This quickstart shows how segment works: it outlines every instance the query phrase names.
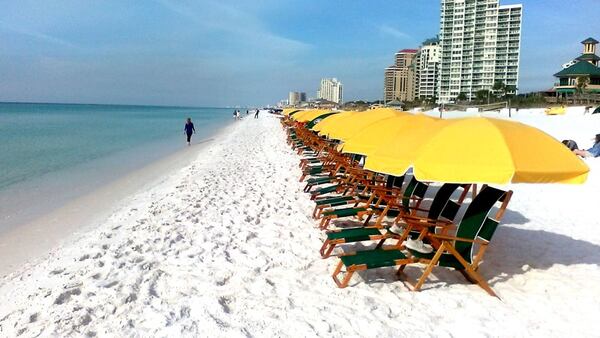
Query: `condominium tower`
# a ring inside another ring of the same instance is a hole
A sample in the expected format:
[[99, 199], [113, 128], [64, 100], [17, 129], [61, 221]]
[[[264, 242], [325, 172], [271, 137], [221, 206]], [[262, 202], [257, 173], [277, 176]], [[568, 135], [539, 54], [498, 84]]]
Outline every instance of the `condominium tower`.
[[323, 78], [320, 83], [320, 88], [317, 92], [317, 98], [326, 100], [337, 103], [341, 103], [343, 100], [343, 87], [342, 83], [335, 78]]
[[441, 25], [439, 37], [442, 55], [439, 76], [439, 102], [446, 103], [455, 99], [460, 93], [464, 93], [469, 99], [474, 98], [477, 91], [484, 90], [491, 90], [495, 82], [500, 81], [506, 85], [518, 88], [518, 75], [521, 33], [522, 9], [522, 4], [499, 6], [499, 0], [441, 0]]
[[416, 56], [415, 75], [415, 97], [421, 99], [437, 98], [438, 75], [441, 54], [440, 50], [439, 41], [436, 37], [425, 41], [420, 48]]
[[395, 61], [394, 65], [387, 67], [384, 74], [384, 102], [389, 102], [395, 100], [404, 102], [407, 101], [414, 101], [416, 92], [415, 67], [413, 64], [415, 61], [415, 57], [418, 52], [416, 49], [403, 49], [395, 54]]

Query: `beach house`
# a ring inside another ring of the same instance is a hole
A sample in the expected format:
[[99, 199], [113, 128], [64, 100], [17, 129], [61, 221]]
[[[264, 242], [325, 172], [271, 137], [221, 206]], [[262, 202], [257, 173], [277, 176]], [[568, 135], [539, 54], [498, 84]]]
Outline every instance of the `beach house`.
[[600, 100], [600, 58], [596, 53], [598, 41], [592, 38], [589, 38], [581, 42], [583, 45], [583, 53], [571, 62], [567, 63], [565, 68], [553, 75], [559, 79], [552, 89], [558, 99], [567, 99], [572, 98], [577, 95], [584, 96], [591, 96], [586, 99], [596, 99]]

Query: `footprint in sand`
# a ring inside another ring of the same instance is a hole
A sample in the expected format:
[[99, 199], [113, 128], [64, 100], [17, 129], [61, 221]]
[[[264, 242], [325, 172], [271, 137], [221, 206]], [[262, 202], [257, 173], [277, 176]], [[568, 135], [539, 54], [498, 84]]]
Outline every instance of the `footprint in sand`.
[[77, 288], [65, 291], [58, 296], [55, 300], [54, 303], [55, 305], [59, 305], [63, 304], [67, 302], [71, 299], [71, 296], [77, 295], [81, 295], [81, 290], [78, 288]]

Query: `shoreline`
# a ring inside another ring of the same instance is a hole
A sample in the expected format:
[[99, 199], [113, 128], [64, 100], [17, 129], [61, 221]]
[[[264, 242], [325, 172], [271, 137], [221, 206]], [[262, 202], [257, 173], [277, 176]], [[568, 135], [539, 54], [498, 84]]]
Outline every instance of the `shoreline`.
[[203, 150], [217, 139], [222, 138], [227, 129], [232, 128], [233, 123], [229, 123], [208, 137], [165, 156], [157, 160], [152, 161], [135, 170], [126, 172], [122, 175], [83, 194], [67, 200], [64, 204], [23, 223], [14, 225], [0, 233], [0, 267], [0, 279], [8, 277], [12, 274], [28, 267], [45, 258], [51, 250], [98, 226], [112, 214], [126, 205], [129, 200], [136, 194], [158, 184], [177, 172], [186, 167], [200, 156]]

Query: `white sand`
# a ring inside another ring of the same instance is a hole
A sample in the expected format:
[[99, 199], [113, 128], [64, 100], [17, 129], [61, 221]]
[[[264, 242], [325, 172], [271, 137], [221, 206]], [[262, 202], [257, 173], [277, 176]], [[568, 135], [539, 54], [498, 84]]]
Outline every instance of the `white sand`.
[[[596, 208], [600, 182], [600, 159], [588, 160], [592, 170], [588, 184], [580, 186], [548, 185], [516, 185], [510, 209], [492, 242], [480, 271], [503, 300], [491, 297], [476, 286], [467, 284], [459, 273], [438, 268], [421, 293], [411, 292], [386, 268], [355, 275], [349, 288], [337, 289], [330, 277], [337, 259], [320, 260], [318, 252], [323, 236], [311, 218], [312, 204], [301, 190], [297, 157], [288, 147], [277, 119], [264, 113], [259, 120], [247, 119], [234, 125], [227, 134], [206, 147], [189, 167], [171, 174], [155, 186], [132, 197], [129, 203], [96, 228], [57, 248], [37, 265], [23, 267], [0, 283], [0, 336], [44, 336], [87, 335], [110, 336], [420, 336], [424, 335], [513, 336], [597, 336], [596, 323], [600, 308], [600, 234]], [[518, 118], [553, 133], [558, 130], [581, 142], [579, 146], [589, 146], [589, 138], [599, 131], [598, 118], [574, 116], [571, 124], [567, 116], [550, 118], [522, 111]], [[408, 273], [414, 275], [421, 269], [409, 268]]]
[[197, 141], [190, 147], [182, 145], [182, 149], [166, 157], [135, 170], [101, 187], [79, 197], [72, 199], [60, 207], [30, 221], [0, 232], [0, 277], [13, 272], [24, 264], [46, 254], [52, 249], [63, 242], [68, 241], [79, 232], [84, 232], [103, 223], [110, 215], [124, 205], [129, 204], [129, 198], [138, 191], [146, 187], [153, 186], [165, 179], [165, 174], [188, 165], [195, 159], [197, 155], [213, 138]]

